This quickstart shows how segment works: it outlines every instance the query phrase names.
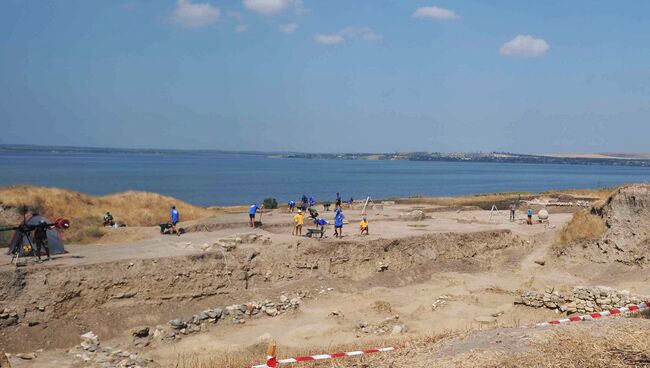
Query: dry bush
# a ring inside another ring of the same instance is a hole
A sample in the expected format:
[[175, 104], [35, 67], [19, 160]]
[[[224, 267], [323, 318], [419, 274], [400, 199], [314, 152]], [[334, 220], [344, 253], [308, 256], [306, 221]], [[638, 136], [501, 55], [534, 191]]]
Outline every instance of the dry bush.
[[63, 217], [71, 219], [71, 229], [67, 231], [66, 238], [71, 241], [86, 243], [101, 237], [104, 231], [101, 227], [103, 214], [109, 210], [119, 223], [125, 223], [129, 226], [151, 226], [167, 221], [169, 216], [170, 205], [175, 204], [179, 210], [182, 222], [216, 215], [222, 213], [217, 207], [208, 209], [192, 205], [174, 198], [153, 193], [132, 191], [102, 196], [92, 196], [64, 189], [28, 186], [0, 187], [0, 205], [21, 209], [26, 205], [31, 212], [36, 211], [53, 219]]
[[572, 245], [577, 243], [595, 240], [599, 238], [605, 231], [605, 222], [600, 216], [592, 214], [586, 210], [575, 212], [572, 219], [561, 231], [559, 237], [560, 242], [564, 245]]

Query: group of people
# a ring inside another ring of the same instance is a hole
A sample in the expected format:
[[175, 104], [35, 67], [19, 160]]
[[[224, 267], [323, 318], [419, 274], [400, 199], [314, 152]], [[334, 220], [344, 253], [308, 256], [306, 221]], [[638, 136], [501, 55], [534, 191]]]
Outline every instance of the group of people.
[[[288, 202], [289, 212], [294, 213], [297, 208], [297, 212], [293, 217], [295, 224], [291, 235], [302, 236], [302, 231], [305, 221], [305, 217], [308, 212], [311, 220], [319, 229], [321, 233], [324, 232], [324, 228], [329, 224], [325, 218], [319, 217], [319, 214], [315, 207], [316, 203], [313, 196], [306, 196], [304, 193], [301, 198], [301, 203], [298, 209], [296, 202], [292, 200]], [[334, 222], [334, 237], [343, 237], [343, 230], [345, 215], [342, 209], [342, 201], [340, 193], [336, 192], [336, 203]], [[180, 219], [180, 215], [175, 205], [172, 205], [169, 216], [169, 221], [161, 226], [161, 231], [163, 225], [167, 228], [171, 234], [182, 235], [177, 226]], [[252, 228], [256, 227], [256, 215], [264, 208], [264, 204], [259, 205], [255, 203], [249, 206], [249, 226]], [[359, 224], [361, 235], [369, 235], [369, 222], [365, 216]], [[112, 215], [108, 211], [104, 217], [104, 226], [111, 226], [114, 222]], [[352, 203], [352, 197], [349, 202]]]
[[[323, 234], [325, 226], [329, 224], [327, 220], [319, 216], [319, 214], [315, 207], [315, 202], [312, 196], [307, 197], [304, 193], [301, 199], [301, 206], [297, 209], [297, 213], [293, 216], [294, 222], [294, 228], [291, 235], [298, 236], [302, 236], [302, 231], [305, 221], [306, 214], [309, 213], [312, 223], [317, 226], [320, 233]], [[343, 230], [345, 215], [342, 209], [342, 201], [339, 191], [336, 194], [334, 223], [334, 237], [343, 237]], [[369, 224], [367, 218], [365, 216], [360, 223], [360, 233], [367, 235], [369, 234]], [[288, 201], [288, 210], [293, 214], [296, 210], [296, 201]], [[354, 199], [350, 198], [350, 203], [352, 203]]]
[[[517, 206], [515, 202], [512, 202], [509, 207], [510, 211], [510, 221], [513, 222], [515, 221], [515, 217]], [[529, 205], [527, 212], [527, 224], [532, 226], [533, 222], [533, 216], [534, 212], [532, 208]]]

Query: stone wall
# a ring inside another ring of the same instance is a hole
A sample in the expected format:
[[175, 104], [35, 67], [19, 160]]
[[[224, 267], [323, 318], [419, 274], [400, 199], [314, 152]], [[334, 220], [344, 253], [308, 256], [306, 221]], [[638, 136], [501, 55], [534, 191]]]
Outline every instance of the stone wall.
[[533, 291], [524, 292], [521, 297], [514, 303], [536, 308], [546, 308], [556, 310], [563, 313], [570, 314], [576, 313], [580, 314], [597, 312], [638, 304], [648, 299], [641, 296], [631, 294], [627, 291], [618, 291], [604, 286], [586, 287], [580, 286], [573, 289], [571, 293], [563, 294], [552, 288], [546, 288], [545, 292]]

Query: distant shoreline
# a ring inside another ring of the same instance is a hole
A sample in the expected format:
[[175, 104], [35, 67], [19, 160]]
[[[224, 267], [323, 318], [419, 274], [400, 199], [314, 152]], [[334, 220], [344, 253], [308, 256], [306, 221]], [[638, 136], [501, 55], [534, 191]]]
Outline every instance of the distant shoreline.
[[308, 153], [286, 152], [244, 151], [210, 150], [158, 149], [148, 148], [142, 149], [126, 148], [56, 146], [24, 145], [0, 144], [0, 153], [23, 153], [27, 152], [44, 153], [85, 153], [132, 154], [136, 153], [147, 154], [223, 154], [261, 156], [272, 158], [302, 159], [345, 160], [383, 161], [418, 161], [504, 163], [547, 164], [627, 166], [642, 167], [650, 167], [650, 154], [602, 153], [580, 154], [525, 154], [505, 152], [480, 152], [476, 153], [462, 152], [447, 153], [439, 152], [407, 152], [385, 153]]
[[353, 160], [412, 161], [464, 162], [499, 163], [544, 164], [589, 165], [650, 167], [650, 158], [643, 158], [639, 156], [628, 155], [610, 156], [603, 154], [568, 155], [560, 154], [536, 155], [502, 152], [478, 153], [448, 153], [426, 152], [414, 152], [409, 153], [367, 154], [285, 154], [283, 158], [312, 159]]

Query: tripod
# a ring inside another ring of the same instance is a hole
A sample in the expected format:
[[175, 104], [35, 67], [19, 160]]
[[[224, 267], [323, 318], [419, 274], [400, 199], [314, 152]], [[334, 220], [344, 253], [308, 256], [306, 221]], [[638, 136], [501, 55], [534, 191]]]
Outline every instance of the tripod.
[[[18, 237], [15, 247], [10, 251], [14, 254], [12, 256], [11, 265], [15, 263], [17, 267], [20, 266], [19, 259], [21, 256], [25, 257], [31, 253], [35, 253], [36, 251], [32, 242], [31, 237], [31, 231], [33, 230], [30, 226], [26, 225], [21, 225], [10, 229], [16, 230], [16, 236]], [[23, 244], [23, 238], [26, 239], [28, 244]]]

